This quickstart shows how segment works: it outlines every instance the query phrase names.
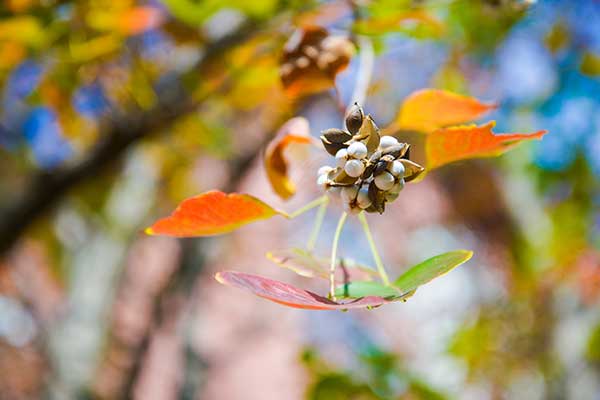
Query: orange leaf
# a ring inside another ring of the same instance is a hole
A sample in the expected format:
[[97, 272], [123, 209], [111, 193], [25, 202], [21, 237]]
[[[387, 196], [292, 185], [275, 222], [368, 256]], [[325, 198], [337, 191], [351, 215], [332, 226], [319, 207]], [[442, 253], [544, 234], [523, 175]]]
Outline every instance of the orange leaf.
[[415, 92], [406, 98], [397, 117], [396, 123], [400, 129], [409, 130], [414, 130], [426, 133], [432, 132], [438, 128], [468, 122], [477, 119], [489, 111], [495, 108], [496, 104], [485, 104], [474, 98], [457, 94], [443, 90], [429, 89], [425, 89]]
[[295, 186], [287, 176], [288, 164], [283, 154], [285, 149], [292, 143], [305, 144], [310, 144], [311, 140], [308, 121], [302, 117], [295, 117], [286, 122], [279, 130], [275, 137], [268, 145], [265, 154], [264, 162], [268, 178], [275, 192], [283, 199], [287, 199], [293, 195], [296, 190]]
[[148, 6], [138, 6], [130, 9], [123, 13], [119, 18], [117, 23], [117, 27], [120, 32], [126, 35], [136, 35], [155, 28], [161, 25], [164, 20], [164, 15], [159, 8]]
[[258, 296], [289, 307], [314, 310], [340, 310], [373, 307], [392, 302], [381, 297], [375, 296], [368, 296], [343, 303], [339, 302], [335, 302], [317, 294], [291, 285], [280, 281], [273, 280], [260, 276], [233, 271], [224, 271], [216, 274], [215, 279], [222, 284], [241, 289], [247, 290]]
[[159, 220], [144, 231], [150, 235], [163, 235], [179, 237], [211, 236], [229, 232], [254, 221], [270, 218], [277, 214], [286, 215], [272, 208], [251, 195], [234, 193], [228, 194], [213, 190], [188, 199], [184, 200], [170, 216]]
[[496, 156], [501, 154], [520, 142], [526, 140], [539, 139], [548, 132], [544, 130], [531, 134], [495, 134], [491, 131], [495, 125], [495, 121], [491, 121], [486, 124], [478, 126], [476, 125], [451, 127], [437, 130], [428, 136], [426, 142], [427, 168], [432, 169], [451, 162], [463, 159]]

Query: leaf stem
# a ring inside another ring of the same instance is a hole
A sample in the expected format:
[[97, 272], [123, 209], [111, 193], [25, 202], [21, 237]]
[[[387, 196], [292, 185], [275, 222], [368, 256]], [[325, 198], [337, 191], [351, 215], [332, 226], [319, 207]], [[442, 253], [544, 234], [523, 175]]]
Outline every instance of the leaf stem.
[[378, 272], [385, 286], [390, 284], [389, 278], [386, 271], [376, 247], [376, 245], [373, 239], [367, 220], [364, 212], [360, 212], [358, 216], [359, 220], [361, 224], [370, 247], [371, 252], [373, 256]]
[[304, 206], [297, 210], [291, 213], [284, 215], [288, 218], [291, 219], [295, 218], [316, 207], [324, 203], [328, 202], [328, 197], [325, 195], [322, 196], [310, 202]]
[[342, 229], [347, 218], [348, 214], [344, 211], [338, 222], [336, 230], [334, 235], [332, 247], [330, 267], [329, 276], [330, 284], [329, 297], [334, 301], [336, 300], [335, 295], [335, 271], [337, 260], [337, 250], [339, 239], [341, 235]]
[[325, 201], [321, 204], [316, 214], [314, 226], [306, 246], [307, 250], [311, 253], [314, 249], [320, 232], [327, 208], [329, 202], [329, 198], [325, 196]]

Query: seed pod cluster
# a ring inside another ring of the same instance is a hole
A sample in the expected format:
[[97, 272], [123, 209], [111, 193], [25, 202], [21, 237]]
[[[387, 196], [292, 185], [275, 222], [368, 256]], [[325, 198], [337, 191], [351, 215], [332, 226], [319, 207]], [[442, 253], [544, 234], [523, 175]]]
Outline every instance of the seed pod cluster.
[[355, 213], [362, 211], [384, 213], [386, 203], [395, 201], [406, 182], [414, 179], [424, 171], [423, 167], [408, 159], [409, 144], [400, 142], [392, 136], [381, 136], [379, 130], [370, 115], [365, 116], [360, 104], [356, 103], [350, 108], [345, 120], [347, 130], [329, 129], [322, 132], [321, 141], [326, 151], [335, 158], [336, 167], [326, 166], [319, 168], [317, 183], [326, 190], [330, 196], [341, 201], [348, 212]]

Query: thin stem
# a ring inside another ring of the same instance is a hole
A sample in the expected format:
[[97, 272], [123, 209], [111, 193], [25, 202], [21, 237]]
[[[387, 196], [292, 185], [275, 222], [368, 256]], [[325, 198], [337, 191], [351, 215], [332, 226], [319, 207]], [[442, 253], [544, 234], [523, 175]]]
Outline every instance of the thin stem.
[[375, 244], [364, 212], [361, 212], [358, 216], [368, 242], [379, 274], [382, 280], [385, 285], [389, 285], [390, 283], [389, 279]]
[[328, 196], [324, 195], [310, 202], [304, 206], [297, 210], [291, 213], [286, 215], [287, 218], [291, 219], [295, 218], [316, 207], [328, 201]]
[[350, 108], [357, 101], [359, 104], [364, 103], [371, 78], [374, 64], [374, 51], [372, 42], [368, 37], [358, 34], [357, 39], [360, 48], [359, 59], [359, 66], [356, 81], [350, 103]]
[[344, 212], [339, 219], [337, 227], [334, 235], [332, 247], [330, 269], [329, 278], [330, 282], [330, 286], [329, 297], [334, 301], [336, 300], [335, 295], [335, 271], [337, 260], [337, 250], [339, 239], [341, 235], [342, 229], [347, 218], [348, 214]]
[[327, 207], [329, 202], [329, 198], [325, 196], [325, 201], [321, 204], [316, 214], [314, 226], [306, 246], [307, 249], [310, 253], [314, 250], [322, 225], [325, 215]]

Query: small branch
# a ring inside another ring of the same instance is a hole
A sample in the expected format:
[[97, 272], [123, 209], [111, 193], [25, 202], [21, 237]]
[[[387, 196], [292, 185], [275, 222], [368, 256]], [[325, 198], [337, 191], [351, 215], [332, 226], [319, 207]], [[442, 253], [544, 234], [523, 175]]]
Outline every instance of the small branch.
[[372, 75], [374, 64], [374, 51], [372, 42], [368, 37], [358, 34], [357, 39], [360, 48], [359, 59], [359, 65], [356, 82], [349, 106], [350, 107], [356, 102], [363, 104], [366, 98], [368, 89]]
[[334, 301], [336, 300], [335, 295], [335, 272], [337, 261], [337, 250], [339, 241], [343, 227], [348, 215], [345, 211], [339, 219], [337, 227], [334, 236], [332, 247], [330, 267], [329, 277], [330, 283], [329, 297]]
[[328, 202], [328, 197], [324, 195], [310, 202], [304, 206], [297, 210], [291, 213], [286, 215], [287, 218], [292, 219], [293, 219], [316, 207]]
[[390, 281], [382, 261], [378, 252], [369, 227], [366, 217], [364, 212], [361, 212], [358, 216], [368, 242], [379, 274], [382, 280], [385, 285], [389, 285]]
[[327, 208], [329, 202], [329, 198], [325, 197], [326, 201], [321, 204], [316, 214], [314, 226], [306, 246], [307, 250], [311, 253], [314, 249], [320, 232]]

